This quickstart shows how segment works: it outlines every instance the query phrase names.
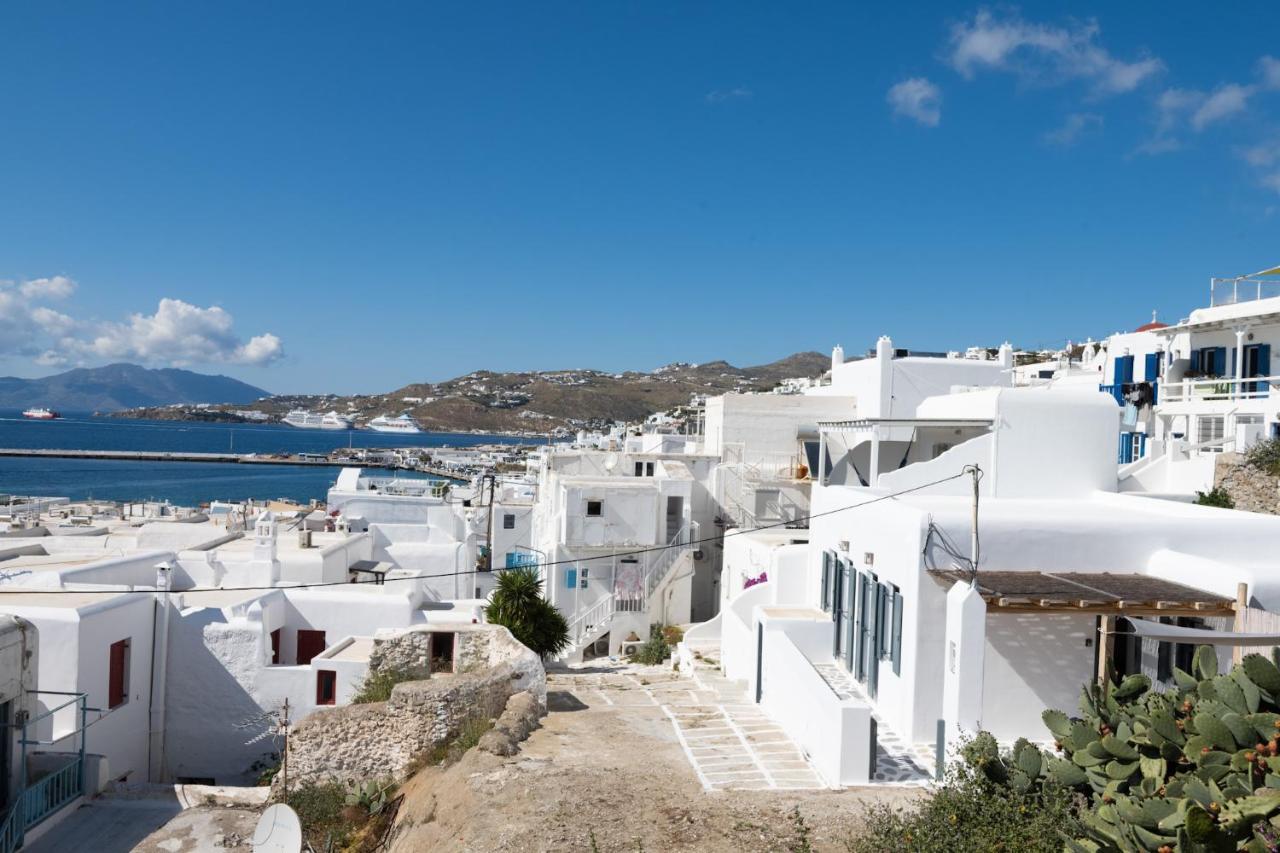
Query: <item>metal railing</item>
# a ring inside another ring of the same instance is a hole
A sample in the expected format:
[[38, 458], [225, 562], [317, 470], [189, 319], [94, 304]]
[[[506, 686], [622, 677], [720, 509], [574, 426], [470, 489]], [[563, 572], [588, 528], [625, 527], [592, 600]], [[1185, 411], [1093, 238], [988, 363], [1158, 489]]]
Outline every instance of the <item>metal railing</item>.
[[1210, 307], [1253, 301], [1280, 296], [1280, 280], [1267, 280], [1247, 276], [1234, 278], [1211, 278]]
[[[23, 723], [19, 742], [22, 748], [19, 770], [19, 792], [0, 825], [0, 853], [11, 853], [21, 847], [25, 837], [25, 832], [51, 816], [85, 793], [85, 734], [88, 711], [85, 694], [54, 691], [31, 691], [26, 695], [47, 695], [71, 697], [60, 704], [50, 708]], [[78, 740], [78, 751], [64, 754], [72, 757], [67, 763], [28, 786], [27, 781], [27, 746], [47, 743], [28, 737], [28, 729], [41, 720], [53, 717], [59, 710], [75, 705], [79, 718], [79, 727], [69, 735]]]
[[695, 521], [684, 525], [671, 539], [664, 550], [660, 552], [658, 558], [649, 566], [645, 576], [645, 598], [646, 602], [654, 593], [672, 566], [692, 547], [691, 543], [697, 540], [699, 526]]
[[1280, 385], [1280, 376], [1265, 376], [1267, 377], [1227, 378], [1186, 379], [1180, 381], [1162, 383], [1162, 402], [1167, 403], [1200, 401], [1217, 401], [1263, 399], [1271, 396], [1271, 389]]
[[584, 611], [575, 616], [569, 623], [570, 651], [578, 651], [601, 634], [600, 629], [607, 626], [614, 614], [615, 596], [611, 593], [597, 601]]

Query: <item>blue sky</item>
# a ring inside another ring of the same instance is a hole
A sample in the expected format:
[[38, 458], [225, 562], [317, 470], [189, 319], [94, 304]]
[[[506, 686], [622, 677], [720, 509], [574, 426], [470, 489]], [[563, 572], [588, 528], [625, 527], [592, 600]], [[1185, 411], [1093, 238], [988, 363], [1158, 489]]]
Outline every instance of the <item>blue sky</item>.
[[675, 360], [761, 363], [801, 349], [863, 351], [882, 333], [907, 346], [934, 350], [1005, 341], [1032, 347], [1135, 327], [1151, 314], [1174, 320], [1205, 301], [1209, 276], [1244, 273], [1280, 262], [1280, 66], [1271, 60], [1280, 9], [1263, 5], [1200, 7], [1145, 3], [1050, 6], [775, 4], [76, 3], [9, 3], [0, 8], [0, 116], [0, 372], [39, 376], [74, 364], [126, 360], [227, 373], [275, 391], [379, 391], [477, 369], [650, 368]]

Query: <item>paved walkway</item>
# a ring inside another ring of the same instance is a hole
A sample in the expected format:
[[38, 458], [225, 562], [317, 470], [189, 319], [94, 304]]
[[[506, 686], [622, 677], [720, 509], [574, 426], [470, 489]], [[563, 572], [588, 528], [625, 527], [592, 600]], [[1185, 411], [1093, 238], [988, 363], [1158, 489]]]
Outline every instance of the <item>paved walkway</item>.
[[794, 789], [825, 788], [822, 782], [801, 751], [777, 724], [764, 715], [745, 695], [743, 685], [712, 674], [700, 673], [694, 681], [663, 668], [623, 666], [613, 672], [592, 672], [589, 666], [577, 674], [573, 668], [556, 675], [560, 684], [569, 683], [582, 699], [621, 713], [657, 708], [667, 717], [691, 767], [705, 790]]
[[933, 744], [910, 744], [887, 724], [881, 716], [874, 711], [874, 706], [860, 684], [838, 663], [833, 661], [813, 665], [839, 699], [856, 699], [873, 708], [872, 715], [876, 722], [876, 769], [874, 780], [882, 783], [916, 785], [925, 785], [932, 781], [935, 758]]

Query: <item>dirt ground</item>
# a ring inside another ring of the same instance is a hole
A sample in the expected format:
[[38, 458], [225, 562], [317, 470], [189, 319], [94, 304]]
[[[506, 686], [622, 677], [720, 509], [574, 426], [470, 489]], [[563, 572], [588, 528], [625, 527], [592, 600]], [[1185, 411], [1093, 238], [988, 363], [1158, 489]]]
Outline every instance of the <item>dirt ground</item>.
[[798, 806], [812, 849], [841, 851], [857, 829], [862, 808], [871, 802], [908, 803], [919, 795], [919, 789], [882, 787], [841, 791], [821, 790], [703, 790], [675, 734], [670, 718], [656, 705], [610, 703], [579, 674], [552, 673], [549, 677], [549, 713], [516, 756], [502, 759], [473, 749], [451, 768], [428, 768], [403, 786], [404, 798], [390, 840], [392, 853], [415, 851], [595, 851], [602, 853], [677, 851], [799, 851], [804, 832], [791, 813]]

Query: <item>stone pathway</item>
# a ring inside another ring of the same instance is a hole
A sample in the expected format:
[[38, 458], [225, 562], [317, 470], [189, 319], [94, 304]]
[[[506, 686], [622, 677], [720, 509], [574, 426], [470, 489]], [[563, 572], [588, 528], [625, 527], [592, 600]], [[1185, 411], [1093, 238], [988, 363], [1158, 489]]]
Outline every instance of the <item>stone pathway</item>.
[[835, 694], [842, 700], [855, 699], [873, 708], [872, 715], [876, 722], [877, 744], [875, 781], [884, 783], [910, 785], [927, 785], [933, 780], [934, 748], [932, 744], [909, 744], [874, 711], [874, 706], [860, 684], [838, 662], [814, 663], [815, 668]]
[[[574, 667], [554, 676], [562, 686], [567, 680], [582, 699], [622, 712], [656, 708], [668, 718], [690, 765], [705, 790], [792, 789], [818, 789], [826, 787], [803, 754], [780, 727], [746, 699], [743, 684], [728, 681], [717, 673], [699, 673], [692, 681], [666, 669], [617, 664], [613, 672], [584, 672], [576, 675]], [[582, 669], [600, 669], [599, 665]]]

